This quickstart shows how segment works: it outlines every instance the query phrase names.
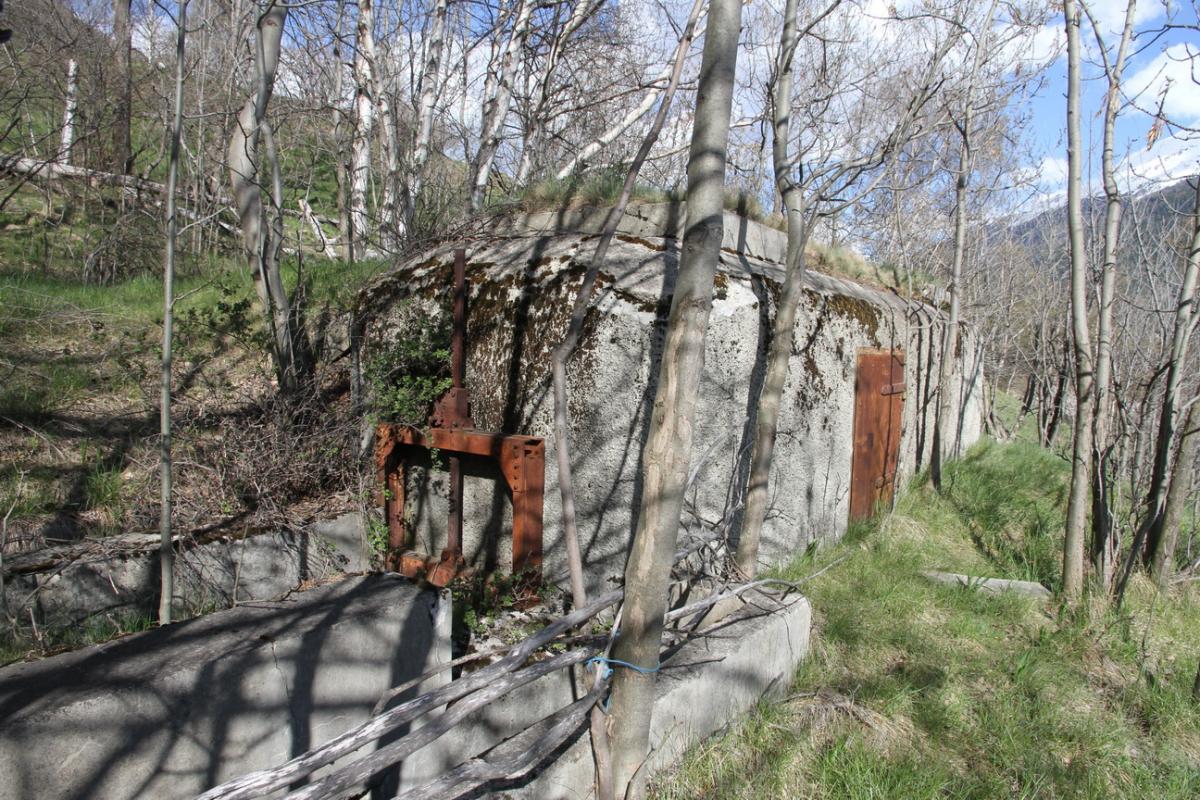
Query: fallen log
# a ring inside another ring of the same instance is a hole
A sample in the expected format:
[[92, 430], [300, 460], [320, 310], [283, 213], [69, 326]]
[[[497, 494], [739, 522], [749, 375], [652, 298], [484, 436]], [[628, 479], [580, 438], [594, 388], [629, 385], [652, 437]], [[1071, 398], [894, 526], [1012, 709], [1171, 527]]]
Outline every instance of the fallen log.
[[[328, 800], [345, 797], [347, 791], [369, 781], [376, 774], [398, 763], [442, 736], [469, 716], [510, 691], [556, 671], [581, 663], [599, 652], [592, 648], [581, 648], [538, 662], [494, 682], [457, 703], [434, 721], [363, 757], [327, 776], [288, 795], [286, 800]], [[355, 790], [350, 795], [355, 796], [361, 792]]]
[[586, 607], [576, 610], [552, 623], [514, 648], [508, 655], [491, 665], [378, 715], [280, 766], [253, 772], [213, 788], [199, 796], [198, 800], [251, 800], [284, 788], [311, 775], [315, 771], [439, 707], [460, 699], [491, 684], [523, 665], [534, 652], [561, 634], [578, 626], [621, 599], [624, 590], [614, 590], [598, 598]]
[[555, 751], [582, 724], [584, 716], [608, 689], [606, 681], [577, 701], [529, 728], [497, 745], [481, 755], [471, 759], [432, 781], [400, 793], [392, 800], [454, 800], [490, 782], [518, 779], [531, 770], [547, 755]]

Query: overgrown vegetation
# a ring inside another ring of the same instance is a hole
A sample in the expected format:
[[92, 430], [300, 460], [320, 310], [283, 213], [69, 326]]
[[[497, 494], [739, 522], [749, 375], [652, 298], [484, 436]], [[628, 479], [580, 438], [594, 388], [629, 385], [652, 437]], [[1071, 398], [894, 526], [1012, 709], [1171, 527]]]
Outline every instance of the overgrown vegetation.
[[782, 572], [795, 580], [831, 567], [805, 586], [816, 616], [813, 646], [785, 701], [764, 703], [750, 719], [695, 751], [675, 773], [657, 783], [658, 798], [724, 797], [903, 798], [1083, 797], [1092, 798], [1191, 798], [1200, 794], [1200, 703], [1191, 695], [1200, 651], [1200, 594], [1191, 581], [1164, 597], [1140, 577], [1119, 615], [1100, 600], [1071, 612], [1016, 596], [999, 596], [927, 582], [920, 571], [940, 569], [981, 576], [1057, 581], [1067, 464], [1033, 445], [983, 443], [945, 471], [945, 493], [941, 497], [919, 478], [889, 515], [851, 531], [842, 545], [801, 558]]
[[409, 335], [393, 340], [379, 350], [366, 365], [364, 376], [370, 388], [373, 411], [380, 421], [424, 426], [433, 403], [450, 388], [450, 342], [451, 336], [450, 315], [445, 312], [430, 316], [408, 303], [397, 311], [411, 322], [404, 328]]

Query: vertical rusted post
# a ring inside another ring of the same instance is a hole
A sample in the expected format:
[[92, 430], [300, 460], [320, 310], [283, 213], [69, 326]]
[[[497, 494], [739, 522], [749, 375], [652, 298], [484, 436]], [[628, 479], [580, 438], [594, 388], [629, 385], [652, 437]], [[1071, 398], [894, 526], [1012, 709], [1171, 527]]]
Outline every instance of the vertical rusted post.
[[[465, 249], [457, 249], [454, 254], [451, 359], [451, 374], [452, 386], [443, 401], [445, 405], [435, 413], [437, 426], [457, 430], [471, 427], [468, 411], [468, 395], [465, 389], [465, 352], [467, 295], [465, 277]], [[457, 573], [462, 557], [463, 480], [460, 457], [451, 454], [448, 458], [449, 482], [447, 544], [437, 565], [427, 573], [427, 579], [436, 586], [446, 586]]]
[[[454, 259], [453, 325], [451, 354], [452, 389], [459, 390], [464, 388], [465, 372], [466, 296], [465, 273], [465, 249], [456, 249]], [[449, 456], [449, 474], [450, 482], [447, 550], [456, 557], [461, 551], [462, 533], [463, 485], [460, 459], [456, 456]], [[458, 408], [460, 418], [465, 416], [466, 409]]]

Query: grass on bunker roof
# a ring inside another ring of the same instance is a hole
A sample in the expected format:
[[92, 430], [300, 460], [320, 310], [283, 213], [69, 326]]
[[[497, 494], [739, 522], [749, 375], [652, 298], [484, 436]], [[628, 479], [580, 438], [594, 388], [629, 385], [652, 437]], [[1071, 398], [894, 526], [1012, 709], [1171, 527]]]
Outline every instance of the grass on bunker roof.
[[1200, 705], [1190, 695], [1200, 653], [1200, 592], [1192, 581], [1161, 597], [1147, 581], [1134, 582], [1120, 617], [1093, 601], [1072, 612], [1027, 599], [931, 584], [918, 574], [925, 569], [1056, 583], [1068, 465], [1033, 445], [982, 443], [947, 470], [943, 497], [918, 478], [883, 519], [854, 528], [840, 545], [796, 561], [782, 572], [791, 579], [810, 575], [839, 558], [845, 559], [804, 587], [815, 608], [812, 649], [784, 701], [765, 702], [725, 734], [695, 748], [678, 768], [655, 781], [652, 795], [661, 800], [692, 798], [1194, 798], [1200, 796]]

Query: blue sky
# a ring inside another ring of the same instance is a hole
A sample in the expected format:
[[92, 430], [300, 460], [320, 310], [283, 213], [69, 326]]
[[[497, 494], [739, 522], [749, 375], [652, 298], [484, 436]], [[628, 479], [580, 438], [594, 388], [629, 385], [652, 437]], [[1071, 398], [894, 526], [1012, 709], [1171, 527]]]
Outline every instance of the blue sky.
[[[1196, 8], [1186, 1], [1170, 0], [1168, 8], [1159, 0], [1139, 0], [1134, 30], [1143, 32], [1133, 43], [1125, 74], [1125, 98], [1133, 103], [1125, 107], [1117, 125], [1116, 142], [1120, 181], [1136, 190], [1144, 186], [1172, 182], [1200, 171], [1200, 135], [1164, 129], [1152, 148], [1147, 149], [1147, 136], [1154, 123], [1153, 113], [1162, 98], [1164, 115], [1186, 126], [1200, 129], [1200, 86], [1192, 77], [1200, 79], [1200, 33], [1174, 29], [1155, 39], [1150, 32], [1169, 22], [1196, 25]], [[1032, 100], [1032, 151], [1029, 155], [1036, 172], [1038, 184], [1049, 201], [1062, 194], [1065, 173], [1066, 57], [1062, 54], [1048, 67], [1045, 84]], [[1084, 135], [1092, 144], [1085, 152], [1085, 173], [1093, 180], [1093, 189], [1098, 190], [1101, 109], [1106, 86], [1100, 66], [1085, 64], [1082, 102]], [[1090, 7], [1114, 53], [1127, 4], [1121, 0], [1092, 0]], [[1050, 19], [1038, 38], [1038, 48], [1052, 48], [1064, 39], [1062, 14]], [[1095, 59], [1098, 52], [1091, 26], [1085, 22], [1083, 34], [1084, 57]]]

